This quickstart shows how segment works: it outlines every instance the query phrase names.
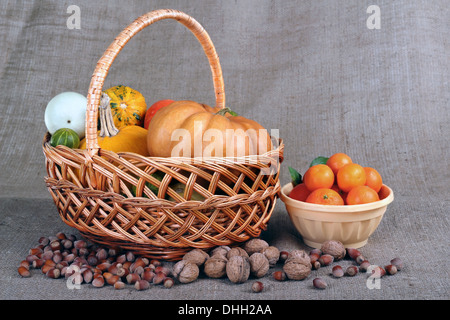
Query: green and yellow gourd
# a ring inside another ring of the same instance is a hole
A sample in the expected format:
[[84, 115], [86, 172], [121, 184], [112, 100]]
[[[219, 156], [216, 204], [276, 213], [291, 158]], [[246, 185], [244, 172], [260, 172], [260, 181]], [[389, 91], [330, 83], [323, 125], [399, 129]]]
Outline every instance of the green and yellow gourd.
[[[149, 156], [146, 144], [147, 134], [147, 130], [140, 126], [136, 125], [128, 125], [117, 128], [115, 124], [111, 110], [110, 103], [111, 100], [106, 93], [102, 93], [101, 103], [99, 108], [100, 120], [100, 129], [98, 132], [97, 141], [101, 149], [112, 151], [116, 153], [125, 152], [131, 152], [139, 154], [143, 156]], [[86, 149], [86, 139], [83, 139], [80, 143], [80, 149]]]

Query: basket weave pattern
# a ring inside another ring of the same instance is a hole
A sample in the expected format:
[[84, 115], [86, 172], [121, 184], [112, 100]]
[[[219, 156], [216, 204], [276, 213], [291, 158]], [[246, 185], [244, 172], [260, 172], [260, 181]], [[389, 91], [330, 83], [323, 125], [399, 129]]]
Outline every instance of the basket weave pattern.
[[[126, 43], [139, 31], [156, 21], [168, 18], [177, 20], [191, 30], [200, 42], [209, 60], [213, 77], [216, 100], [216, 106], [225, 107], [225, 98], [222, 74], [217, 54], [208, 35], [196, 21], [182, 12], [171, 10], [157, 10], [140, 17], [122, 32], [113, 42], [99, 61], [93, 75], [89, 90], [86, 117], [87, 150], [73, 149], [62, 146], [53, 147], [49, 144], [50, 134], [45, 135], [43, 145], [47, 173], [46, 184], [63, 221], [78, 230], [87, 238], [104, 245], [126, 249], [148, 257], [167, 260], [178, 260], [191, 248], [209, 249], [219, 245], [234, 245], [258, 236], [265, 229], [273, 211], [280, 188], [279, 172], [284, 146], [281, 140], [275, 149], [262, 155], [236, 158], [166, 158], [146, 157], [131, 153], [116, 153], [100, 148], [97, 141], [97, 114], [104, 80], [114, 59]], [[185, 187], [182, 195], [170, 186], [174, 182], [181, 182]], [[191, 199], [194, 192], [202, 196], [202, 201]], [[154, 173], [163, 174], [161, 179], [155, 178]], [[158, 192], [153, 192], [149, 185], [156, 187]]]

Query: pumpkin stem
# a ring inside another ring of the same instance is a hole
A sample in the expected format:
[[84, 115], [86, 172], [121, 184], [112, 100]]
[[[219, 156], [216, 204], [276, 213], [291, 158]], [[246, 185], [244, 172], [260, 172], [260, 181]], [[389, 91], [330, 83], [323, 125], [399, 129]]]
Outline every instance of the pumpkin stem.
[[220, 110], [216, 113], [216, 115], [220, 115], [225, 116], [226, 113], [228, 113], [233, 116], [238, 116], [238, 114], [230, 109], [231, 108], [225, 107], [227, 108], [224, 108]]
[[106, 94], [102, 93], [99, 109], [100, 117], [100, 137], [112, 137], [118, 134], [120, 130], [115, 127], [113, 118], [110, 106], [110, 102], [111, 98]]

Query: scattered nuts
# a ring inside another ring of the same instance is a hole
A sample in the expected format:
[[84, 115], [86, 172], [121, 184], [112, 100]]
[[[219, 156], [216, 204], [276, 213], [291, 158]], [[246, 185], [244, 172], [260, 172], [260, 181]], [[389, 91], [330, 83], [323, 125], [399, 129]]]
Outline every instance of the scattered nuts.
[[29, 269], [25, 268], [27, 267], [21, 266], [19, 267], [18, 268], [18, 272], [21, 277], [31, 277], [31, 273], [30, 273]]
[[232, 247], [227, 253], [226, 257], [229, 261], [230, 259], [230, 258], [234, 256], [238, 256], [249, 257], [249, 254], [243, 248], [239, 247]]
[[163, 283], [166, 278], [166, 276], [165, 274], [161, 272], [156, 272], [152, 280], [152, 283], [156, 285], [161, 284]]
[[145, 290], [149, 289], [150, 285], [150, 283], [148, 281], [144, 280], [139, 280], [135, 282], [135, 289], [140, 290], [138, 291]]
[[242, 256], [236, 255], [238, 256], [232, 256], [227, 263], [226, 268], [226, 273], [229, 280], [234, 283], [241, 283], [245, 282], [249, 278], [250, 272], [250, 267], [249, 258]]
[[318, 289], [325, 289], [327, 287], [327, 283], [321, 278], [317, 278], [313, 279], [313, 286]]
[[311, 271], [311, 264], [308, 262], [309, 265], [306, 265], [304, 260], [300, 258], [292, 257], [290, 257], [285, 263], [283, 267], [283, 271], [285, 272], [287, 277], [292, 280], [302, 280], [306, 278], [310, 275]]
[[320, 256], [318, 260], [320, 262], [321, 266], [327, 266], [334, 262], [334, 257], [328, 254], [323, 254], [325, 255]]
[[397, 257], [398, 258], [395, 258], [390, 261], [391, 265], [395, 266], [397, 270], [398, 271], [402, 270], [403, 266], [403, 263], [401, 259]]
[[330, 241], [326, 241], [322, 244], [321, 249], [323, 255], [328, 254], [332, 256], [333, 256], [334, 260], [339, 260], [345, 257], [346, 251], [344, 246], [340, 241], [334, 240], [328, 240]]
[[206, 275], [211, 278], [220, 278], [226, 275], [226, 265], [228, 260], [223, 256], [222, 256], [218, 254], [215, 255], [214, 255], [205, 262], [204, 266], [204, 270], [203, 270]]
[[281, 251], [280, 254], [280, 260], [283, 262], [288, 259], [289, 256], [289, 252], [285, 251]]
[[369, 268], [371, 264], [369, 263], [370, 262], [366, 260], [362, 262], [359, 266], [359, 271], [362, 272], [367, 272], [367, 271]]
[[100, 275], [96, 277], [92, 280], [92, 285], [97, 288], [103, 287], [105, 283], [105, 280], [103, 276]]
[[165, 288], [171, 288], [174, 284], [174, 280], [170, 277], [168, 277], [164, 279], [164, 283], [163, 284]]
[[259, 281], [255, 281], [252, 285], [251, 288], [253, 292], [258, 293], [263, 291], [264, 287], [263, 283]]
[[183, 260], [186, 260], [193, 263], [197, 264], [197, 266], [200, 266], [204, 264], [205, 262], [209, 257], [209, 256], [207, 253], [200, 249], [194, 249], [188, 252], [183, 256]]
[[50, 278], [55, 279], [59, 278], [61, 274], [60, 270], [56, 268], [51, 268], [46, 272], [46, 276]]
[[345, 274], [350, 277], [355, 276], [358, 272], [358, 268], [355, 266], [349, 266], [346, 270]]
[[189, 283], [194, 281], [198, 278], [199, 274], [199, 267], [195, 264], [185, 260], [179, 260], [174, 266], [172, 271], [174, 276], [179, 282], [184, 283]]
[[266, 275], [269, 269], [269, 262], [265, 255], [264, 254], [259, 252], [254, 252], [249, 258], [250, 268], [251, 274], [258, 278], [260, 278]]
[[274, 246], [270, 246], [262, 250], [262, 252], [266, 257], [269, 263], [269, 267], [270, 265], [272, 267], [276, 265], [280, 257], [280, 253], [279, 249]]
[[284, 271], [277, 271], [273, 273], [273, 278], [278, 281], [285, 281], [287, 279], [286, 275]]
[[394, 265], [390, 264], [390, 265], [385, 266], [385, 268], [384, 268], [387, 274], [392, 275], [396, 274], [397, 272], [397, 267]]
[[244, 244], [244, 249], [248, 254], [248, 256], [250, 256], [254, 253], [258, 252], [262, 252], [265, 248], [269, 247], [269, 244], [264, 240], [257, 238], [255, 238], [248, 241]]
[[337, 265], [332, 268], [332, 275], [337, 278], [340, 278], [344, 276], [344, 272], [341, 266], [339, 265]]
[[358, 249], [352, 248], [348, 248], [346, 249], [348, 257], [353, 260], [355, 260], [359, 255], [360, 257], [361, 253]]
[[120, 281], [115, 282], [114, 285], [114, 289], [119, 290], [124, 288], [125, 287], [125, 283], [119, 280]]

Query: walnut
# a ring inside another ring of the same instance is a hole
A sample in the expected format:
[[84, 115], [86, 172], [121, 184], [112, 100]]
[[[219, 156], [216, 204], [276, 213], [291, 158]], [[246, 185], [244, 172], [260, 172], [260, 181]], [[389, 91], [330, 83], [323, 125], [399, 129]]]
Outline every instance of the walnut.
[[237, 255], [231, 257], [227, 263], [226, 268], [226, 273], [229, 280], [234, 283], [242, 283], [246, 281], [249, 277], [250, 273], [250, 267], [249, 258], [242, 256]]
[[265, 255], [263, 253], [257, 252], [252, 254], [249, 258], [250, 268], [251, 273], [258, 278], [260, 278], [266, 275], [268, 270], [269, 270], [269, 262]]
[[280, 253], [279, 249], [273, 246], [268, 246], [270, 247], [265, 248], [262, 252], [268, 260], [271, 267], [275, 266], [278, 261], [280, 257]]
[[227, 261], [228, 261], [224, 256], [216, 255], [210, 258], [205, 262], [204, 266], [204, 270], [203, 270], [206, 275], [211, 278], [219, 278], [223, 277], [226, 273], [226, 269]]
[[232, 257], [234, 256], [238, 256], [249, 257], [248, 253], [243, 249], [240, 247], [232, 247], [227, 253], [226, 257], [228, 260]]
[[311, 265], [309, 262], [309, 266], [305, 264], [305, 260], [300, 259], [296, 258], [289, 258], [285, 263], [283, 267], [283, 271], [285, 272], [287, 277], [292, 280], [302, 280], [306, 278], [310, 275], [311, 271]]
[[244, 244], [244, 248], [245, 250], [248, 254], [250, 257], [253, 253], [257, 252], [261, 252], [262, 251], [270, 245], [265, 241], [261, 239], [257, 238], [255, 238], [248, 241]]
[[344, 246], [340, 241], [334, 240], [330, 240], [324, 242], [321, 247], [322, 254], [328, 254], [334, 257], [334, 260], [338, 260], [342, 259], [346, 255], [346, 251]]
[[196, 264], [197, 266], [201, 266], [209, 257], [209, 255], [207, 253], [200, 249], [194, 249], [188, 252], [183, 256], [183, 260], [186, 260]]
[[286, 263], [291, 260], [293, 260], [293, 259], [301, 261], [304, 265], [309, 267], [310, 268], [312, 267], [311, 262], [310, 256], [303, 250], [292, 250], [294, 251], [290, 252], [288, 257], [286, 261], [284, 262]]
[[226, 257], [226, 256], [229, 250], [230, 252], [230, 247], [228, 246], [220, 246], [215, 248], [210, 252], [210, 256], [212, 257], [218, 255], [220, 255]]
[[194, 281], [198, 278], [199, 272], [199, 267], [194, 263], [190, 262], [186, 260], [179, 260], [173, 267], [173, 271], [172, 271], [174, 276], [179, 282], [184, 283], [189, 283]]

